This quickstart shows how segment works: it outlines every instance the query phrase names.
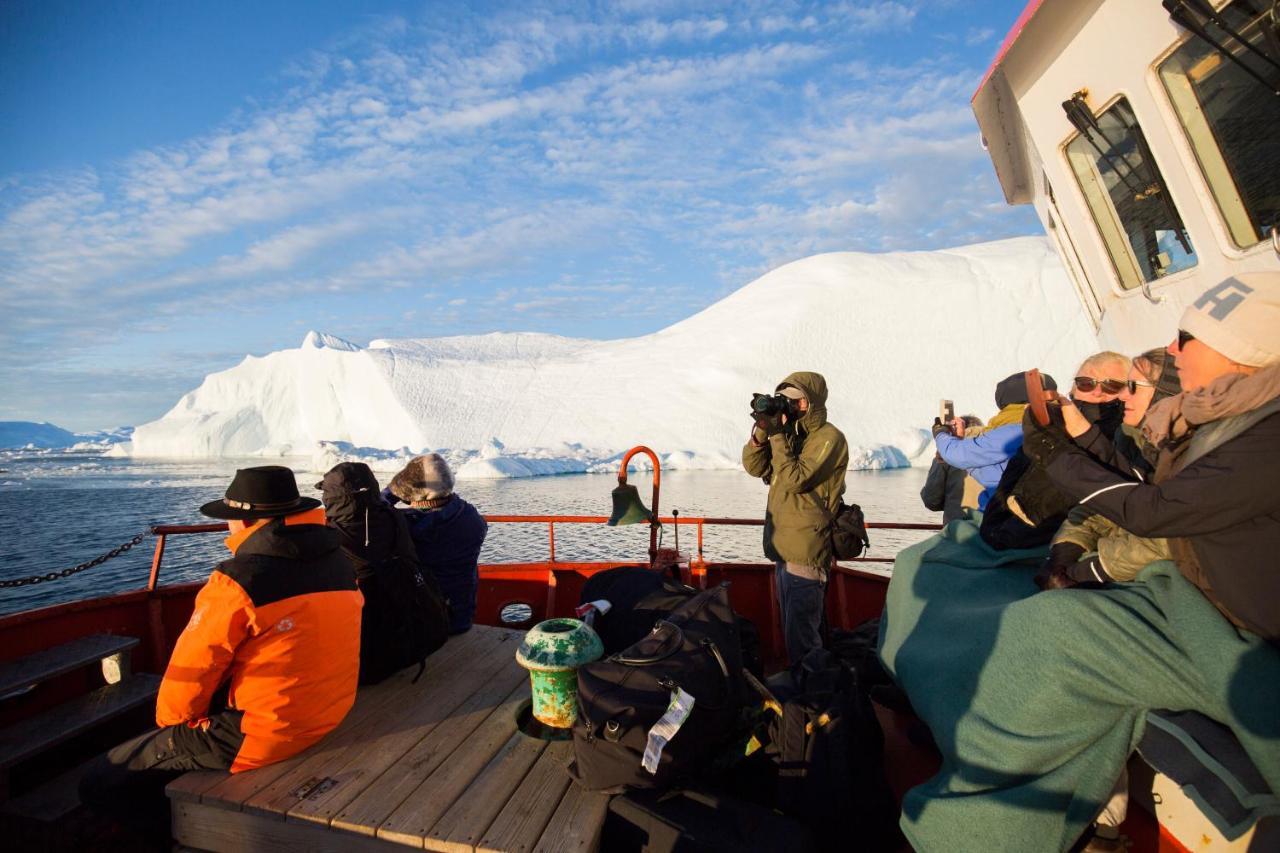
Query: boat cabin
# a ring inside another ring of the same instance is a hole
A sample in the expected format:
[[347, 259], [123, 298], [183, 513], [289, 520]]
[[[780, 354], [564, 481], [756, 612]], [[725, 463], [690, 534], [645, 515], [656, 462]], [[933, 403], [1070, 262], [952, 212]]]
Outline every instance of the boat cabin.
[[1097, 327], [1104, 348], [1130, 353], [1165, 344], [1187, 303], [1234, 272], [1280, 269], [1280, 24], [1271, 0], [1164, 0], [1032, 0], [1011, 31], [971, 103], [1007, 203], [1032, 204]]

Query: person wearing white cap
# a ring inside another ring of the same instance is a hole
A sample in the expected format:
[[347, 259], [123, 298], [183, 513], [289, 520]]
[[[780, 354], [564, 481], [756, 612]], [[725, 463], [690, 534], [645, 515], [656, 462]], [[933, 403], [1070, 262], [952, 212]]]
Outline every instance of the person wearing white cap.
[[1169, 345], [1181, 378], [1183, 392], [1151, 406], [1144, 423], [1144, 433], [1160, 451], [1152, 483], [1116, 470], [1133, 471], [1110, 447], [1091, 434], [1069, 437], [1062, 425], [1029, 426], [1023, 451], [1037, 456], [1062, 491], [1133, 533], [1146, 537], [1168, 537], [1177, 567], [1234, 625], [1280, 646], [1280, 448], [1280, 271], [1236, 275], [1207, 290], [1184, 311], [1176, 338]]

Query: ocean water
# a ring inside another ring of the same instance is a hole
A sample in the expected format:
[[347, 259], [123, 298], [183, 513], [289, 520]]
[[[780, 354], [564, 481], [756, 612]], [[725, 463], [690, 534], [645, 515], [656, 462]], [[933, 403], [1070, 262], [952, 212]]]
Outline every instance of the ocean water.
[[[109, 458], [96, 451], [0, 451], [0, 580], [62, 570], [105, 552], [157, 524], [206, 523], [197, 510], [202, 503], [221, 497], [235, 469], [264, 460], [168, 461]], [[615, 474], [574, 474], [531, 478], [459, 481], [456, 492], [488, 515], [608, 515]], [[684, 517], [760, 518], [763, 514], [767, 487], [740, 471], [670, 471], [662, 474], [659, 512], [666, 517], [674, 508]], [[149, 534], [141, 544], [119, 557], [70, 578], [13, 589], [0, 589], [0, 614], [138, 588], [146, 584], [156, 540]], [[846, 500], [862, 505], [868, 521], [938, 522], [941, 515], [925, 510], [918, 497], [926, 473], [923, 469], [848, 472]], [[647, 531], [642, 524], [618, 529], [592, 524], [556, 524], [556, 558], [561, 561], [642, 558], [647, 552]], [[227, 556], [220, 534], [168, 536], [161, 574], [162, 584], [204, 579], [213, 565]], [[548, 524], [492, 524], [481, 559], [486, 563], [547, 560]], [[710, 560], [761, 560], [760, 527], [707, 526], [704, 532], [704, 556]], [[872, 531], [872, 556], [888, 556], [929, 533], [909, 531]], [[314, 487], [323, 473], [306, 470], [308, 459], [286, 460], [296, 470], [301, 493], [318, 497]], [[687, 553], [697, 546], [693, 527], [680, 525], [680, 550]], [[649, 504], [652, 483], [647, 473], [628, 476]], [[670, 524], [663, 529], [663, 546], [676, 544]]]

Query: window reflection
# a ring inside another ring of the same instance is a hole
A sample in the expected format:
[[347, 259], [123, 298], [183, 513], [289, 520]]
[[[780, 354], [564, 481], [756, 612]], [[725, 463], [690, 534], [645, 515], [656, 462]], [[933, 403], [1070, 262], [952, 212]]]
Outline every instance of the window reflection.
[[1196, 265], [1196, 253], [1128, 101], [1122, 99], [1095, 119], [1080, 100], [1076, 106], [1083, 112], [1072, 119], [1082, 131], [1066, 146], [1067, 155], [1124, 288], [1132, 288]]
[[1218, 13], [1226, 28], [1208, 20], [1201, 29], [1205, 36], [1193, 35], [1158, 68], [1160, 76], [1234, 242], [1242, 248], [1256, 244], [1280, 223], [1280, 98], [1274, 93], [1280, 74], [1267, 58], [1280, 62], [1280, 51], [1268, 36], [1262, 0], [1236, 0]]

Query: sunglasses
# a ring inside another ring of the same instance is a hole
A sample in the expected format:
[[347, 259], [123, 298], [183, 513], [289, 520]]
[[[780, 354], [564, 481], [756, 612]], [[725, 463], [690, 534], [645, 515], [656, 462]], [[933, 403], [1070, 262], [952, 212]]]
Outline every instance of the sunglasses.
[[1184, 330], [1179, 329], [1177, 334], [1178, 346], [1180, 350], [1186, 347], [1189, 342], [1196, 339], [1194, 335]]
[[1080, 376], [1074, 379], [1075, 388], [1083, 393], [1091, 392], [1100, 387], [1105, 394], [1117, 394], [1127, 386], [1125, 381], [1111, 379], [1101, 380], [1090, 377]]
[[1125, 387], [1130, 395], [1136, 395], [1138, 387], [1150, 388], [1154, 388], [1155, 384], [1150, 382], [1135, 380], [1127, 380], [1125, 383]]

